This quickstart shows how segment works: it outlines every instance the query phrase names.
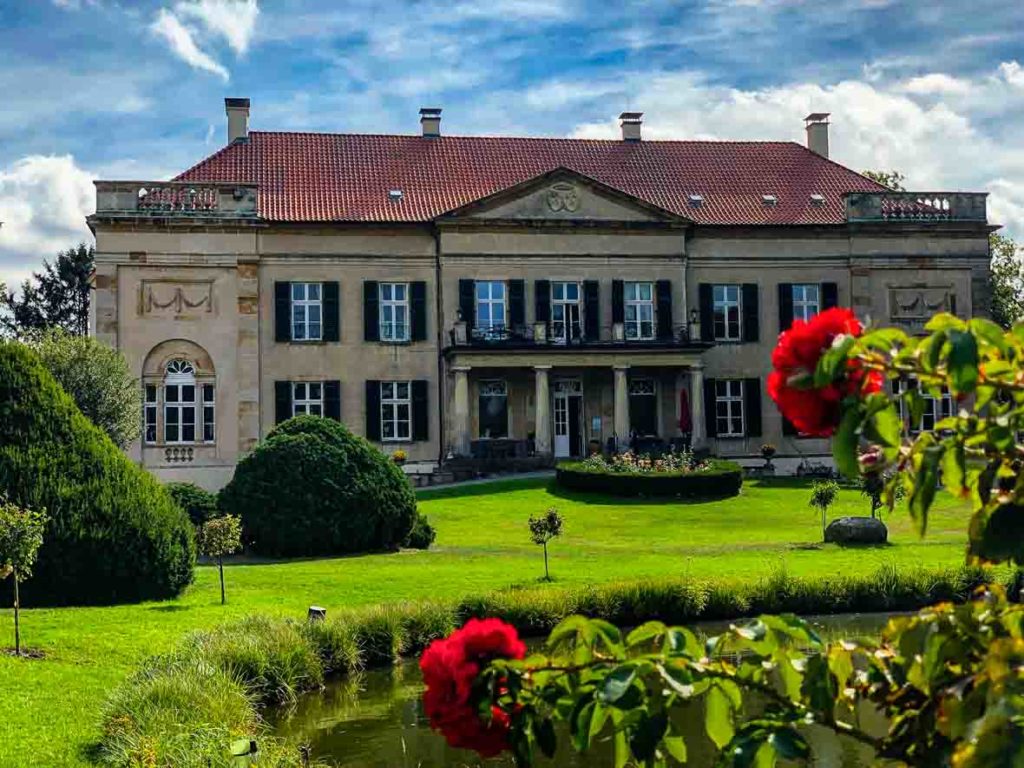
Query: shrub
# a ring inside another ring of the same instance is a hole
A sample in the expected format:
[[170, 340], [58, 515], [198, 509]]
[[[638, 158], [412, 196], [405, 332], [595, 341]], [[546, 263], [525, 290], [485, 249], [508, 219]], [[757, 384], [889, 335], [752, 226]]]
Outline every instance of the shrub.
[[405, 546], [411, 548], [424, 550], [429, 548], [435, 540], [436, 536], [436, 531], [429, 522], [426, 516], [418, 514], [415, 522], [405, 542]]
[[245, 538], [255, 551], [272, 556], [322, 555], [395, 549], [408, 538], [417, 516], [415, 497], [403, 472], [377, 449], [333, 420], [311, 416], [300, 416], [279, 424], [253, 452], [240, 462], [230, 483], [221, 491], [221, 509], [242, 518]]
[[556, 482], [563, 487], [571, 490], [601, 493], [620, 496], [673, 496], [685, 498], [721, 498], [738, 495], [742, 484], [742, 468], [734, 462], [717, 459], [713, 459], [708, 462], [707, 468], [695, 471], [673, 471], [634, 473], [604, 470], [595, 466], [588, 466], [586, 462], [563, 462], [556, 467]]
[[0, 343], [0, 491], [19, 507], [46, 510], [49, 516], [33, 578], [22, 595], [24, 604], [96, 604], [167, 598], [178, 594], [192, 580], [195, 555], [193, 529], [161, 484], [122, 454], [105, 433], [86, 419], [29, 348], [13, 341]]
[[226, 603], [223, 557], [234, 553], [241, 549], [241, 523], [237, 517], [229, 515], [212, 519], [203, 524], [197, 534], [197, 544], [201, 553], [206, 556], [215, 558], [218, 566], [222, 606]]
[[198, 528], [211, 519], [217, 516], [218, 508], [216, 495], [192, 483], [184, 482], [170, 482], [165, 486], [175, 502], [188, 516], [194, 526]]

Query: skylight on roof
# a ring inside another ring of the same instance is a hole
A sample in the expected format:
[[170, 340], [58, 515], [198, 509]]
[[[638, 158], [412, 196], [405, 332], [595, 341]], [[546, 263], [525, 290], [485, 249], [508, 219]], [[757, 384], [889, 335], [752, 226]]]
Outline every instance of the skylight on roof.
[[778, 200], [777, 196], [773, 194], [763, 194], [762, 197], [763, 204], [766, 206], [774, 206], [777, 204]]
[[704, 200], [703, 196], [700, 194], [689, 194], [689, 202], [691, 206], [696, 207], [700, 207]]
[[388, 193], [389, 199], [394, 202], [400, 202], [403, 198], [403, 191], [400, 189], [391, 189]]
[[825, 198], [823, 194], [817, 193], [811, 193], [810, 198], [811, 204], [815, 206], [823, 206], [825, 203]]

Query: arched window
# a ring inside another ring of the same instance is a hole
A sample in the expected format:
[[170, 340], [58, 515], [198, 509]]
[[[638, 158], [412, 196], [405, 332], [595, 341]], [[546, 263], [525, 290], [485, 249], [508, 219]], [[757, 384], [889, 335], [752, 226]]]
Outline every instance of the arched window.
[[[144, 369], [144, 423], [143, 440], [146, 445], [178, 445], [213, 444], [216, 438], [215, 405], [216, 387], [209, 359], [202, 350], [187, 342], [168, 342], [154, 350]], [[162, 351], [163, 362], [153, 354]], [[173, 343], [173, 351], [166, 349]]]

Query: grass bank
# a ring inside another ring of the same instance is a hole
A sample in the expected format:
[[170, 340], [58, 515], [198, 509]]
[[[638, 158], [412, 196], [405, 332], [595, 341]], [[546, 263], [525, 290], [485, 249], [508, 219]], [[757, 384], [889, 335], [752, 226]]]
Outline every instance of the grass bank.
[[[150, 655], [172, 652], [187, 634], [259, 614], [275, 617], [303, 617], [310, 603], [326, 606], [331, 618], [349, 609], [400, 602], [451, 601], [501, 590], [502, 600], [512, 603], [519, 592], [568, 590], [583, 595], [592, 584], [641, 580], [714, 581], [726, 605], [746, 586], [760, 583], [782, 566], [791, 578], [811, 578], [833, 574], [868, 577], [886, 564], [902, 572], [925, 564], [929, 569], [955, 567], [963, 562], [968, 510], [942, 495], [931, 516], [929, 537], [918, 539], [904, 511], [888, 519], [891, 546], [850, 550], [820, 543], [820, 522], [808, 505], [808, 483], [792, 480], [746, 482], [738, 498], [689, 504], [672, 500], [617, 499], [554, 489], [543, 478], [436, 490], [421, 495], [420, 506], [438, 530], [436, 546], [428, 551], [331, 559], [235, 563], [226, 567], [228, 606], [220, 607], [216, 568], [199, 567], [194, 585], [179, 600], [112, 607], [26, 610], [22, 615], [24, 642], [47, 653], [39, 662], [0, 657], [0, 766], [87, 766], [86, 747], [100, 737], [100, 708], [111, 692]], [[553, 585], [537, 585], [543, 568], [540, 550], [529, 542], [526, 518], [555, 505], [566, 520], [564, 535], [550, 545]], [[865, 514], [868, 503], [853, 490], [842, 490], [832, 515]], [[0, 641], [12, 642], [12, 611], [0, 610]]]

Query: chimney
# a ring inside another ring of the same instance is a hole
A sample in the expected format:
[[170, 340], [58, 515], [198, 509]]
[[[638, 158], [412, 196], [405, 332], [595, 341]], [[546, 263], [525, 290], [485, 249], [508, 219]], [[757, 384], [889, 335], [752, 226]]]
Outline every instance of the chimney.
[[622, 133], [622, 139], [625, 141], [641, 141], [642, 112], [624, 112], [620, 114], [620, 122]]
[[831, 113], [811, 113], [805, 119], [805, 124], [807, 136], [807, 148], [825, 158], [829, 158], [829, 124], [828, 119]]
[[250, 102], [250, 98], [225, 98], [225, 108], [228, 121], [228, 143], [231, 144], [240, 141], [248, 141], [248, 121]]
[[441, 108], [434, 108], [424, 107], [419, 110], [423, 137], [440, 137]]

